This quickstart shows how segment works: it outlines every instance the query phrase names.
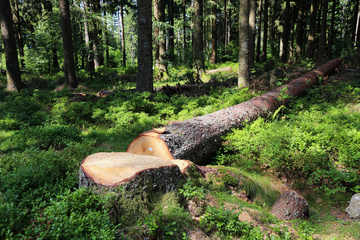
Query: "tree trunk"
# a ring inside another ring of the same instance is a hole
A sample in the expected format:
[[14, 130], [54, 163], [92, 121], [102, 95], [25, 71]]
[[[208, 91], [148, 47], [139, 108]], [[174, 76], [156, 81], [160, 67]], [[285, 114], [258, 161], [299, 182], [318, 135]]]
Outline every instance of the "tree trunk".
[[224, 32], [223, 30], [224, 36], [224, 46], [226, 47], [228, 45], [227, 30], [228, 19], [227, 12], [227, 0], [224, 0], [224, 29], [223, 27]]
[[124, 6], [120, 5], [120, 18], [121, 24], [120, 22], [121, 34], [122, 34], [121, 37], [122, 54], [122, 59], [123, 67], [126, 67], [126, 53], [125, 36], [124, 20], [123, 15], [123, 7]]
[[325, 51], [326, 39], [327, 21], [328, 4], [328, 0], [324, 0], [322, 9], [323, 7], [321, 26], [321, 32], [319, 40], [318, 53], [317, 61], [318, 63], [322, 63], [324, 61], [325, 57]]
[[290, 11], [290, 0], [286, 0], [286, 4], [284, 12], [284, 18], [283, 25], [284, 27], [282, 39], [282, 48], [283, 48], [281, 56], [281, 61], [283, 62], [287, 62], [288, 60], [289, 44], [290, 30], [291, 26]]
[[194, 17], [194, 47], [193, 45], [195, 63], [197, 71], [199, 71], [201, 76], [201, 72], [205, 69], [204, 57], [203, 50], [204, 52], [203, 41], [203, 0], [195, 0], [194, 7], [194, 12], [195, 10]]
[[154, 5], [154, 18], [158, 25], [154, 31], [155, 45], [155, 63], [157, 68], [158, 66], [159, 70], [161, 76], [163, 74], [162, 73], [167, 71], [166, 65], [164, 64], [165, 56], [165, 37], [163, 29], [159, 26], [160, 23], [161, 25], [166, 22], [165, 21], [165, 4], [164, 0], [155, 0], [153, 1]]
[[265, 0], [264, 5], [264, 31], [263, 29], [264, 34], [263, 39], [262, 58], [262, 62], [265, 62], [267, 58], [267, 50], [268, 32], [268, 4], [269, 6], [268, 0]]
[[168, 54], [169, 52], [169, 59], [172, 63], [174, 60], [174, 54], [175, 44], [174, 39], [175, 41], [174, 30], [174, 0], [170, 0], [169, 4], [168, 5], [168, 17], [171, 27], [169, 27], [168, 32], [169, 43], [167, 49]]
[[310, 18], [310, 22], [308, 40], [308, 45], [307, 56], [310, 60], [311, 59], [314, 57], [315, 43], [315, 38], [316, 20], [317, 10], [318, 4], [318, 0], [313, 0], [311, 1]]
[[354, 44], [354, 46], [356, 46], [357, 34], [358, 24], [360, 16], [359, 5], [359, 0], [356, 0], [355, 3], [353, 15], [352, 32], [352, 40]]
[[256, 61], [260, 61], [261, 51], [261, 31], [263, 18], [262, 17], [262, 0], [259, 0], [258, 3], [258, 19], [257, 36], [257, 46]]
[[187, 1], [183, 0], [182, 10], [183, 18], [183, 61], [186, 62], [187, 43], [186, 42], [186, 2]]
[[240, 1], [239, 10], [239, 66], [238, 83], [238, 87], [242, 88], [250, 86], [249, 85], [250, 70], [249, 65], [249, 47], [248, 43], [249, 39], [249, 0], [242, 0]]
[[16, 37], [17, 35], [18, 46], [20, 58], [20, 62], [21, 68], [23, 68], [25, 67], [24, 56], [24, 43], [22, 33], [22, 20], [19, 13], [18, 0], [15, 0], [14, 3], [15, 12], [14, 14], [16, 19], [14, 23], [17, 25], [17, 32]]
[[138, 12], [138, 66], [137, 81], [136, 90], [139, 92], [147, 91], [152, 92], [153, 90], [153, 68], [152, 45], [152, 0], [137, 0]]
[[10, 4], [9, 0], [2, 0], [0, 3], [0, 23], [3, 40], [4, 46], [6, 66], [7, 84], [7, 90], [13, 92], [17, 92], [21, 90], [24, 86], [23, 81], [22, 83], [21, 77], [18, 59], [15, 36], [13, 27], [13, 23]]
[[65, 80], [65, 84], [72, 87], [72, 88], [76, 88], [78, 85], [78, 81], [76, 77], [75, 70], [74, 54], [72, 40], [71, 24], [69, 4], [69, 0], [60, 0], [61, 23], [62, 29], [63, 44], [64, 52], [64, 64]]
[[[103, 54], [101, 45], [101, 40], [102, 32], [100, 27], [99, 29], [99, 23], [98, 19], [94, 19], [93, 22], [92, 42], [93, 46], [94, 58], [94, 67], [95, 69], [102, 65], [103, 65]], [[100, 14], [101, 10], [101, 7], [100, 0], [94, 0], [93, 3], [93, 10], [95, 14]]]
[[307, 89], [317, 82], [319, 77], [327, 76], [334, 71], [341, 61], [340, 59], [335, 59], [302, 76], [285, 85], [259, 96], [237, 105], [202, 116], [167, 126], [165, 131], [159, 132], [155, 130], [140, 134], [129, 146], [127, 151], [131, 153], [135, 153], [143, 155], [151, 155], [169, 159], [186, 159], [192, 161], [196, 164], [203, 165], [209, 164], [211, 158], [221, 145], [221, 141], [222, 137], [234, 128], [241, 128], [246, 123], [253, 121], [259, 117], [265, 117], [282, 105], [289, 103], [291, 99], [306, 93]]
[[254, 68], [255, 64], [255, 46], [256, 30], [256, 26], [255, 28], [256, 22], [256, 2], [255, 0], [251, 0], [250, 2], [249, 19], [249, 67], [250, 69]]
[[[334, 35], [335, 15], [337, 1], [335, 0], [333, 0], [332, 4], [332, 14], [330, 26], [329, 35], [327, 54], [328, 58], [332, 59], [332, 51], [333, 41], [335, 36]], [[359, 49], [358, 51], [360, 51]]]
[[87, 61], [86, 65], [88, 70], [92, 72], [92, 71], [94, 68], [94, 64], [92, 55], [90, 49], [90, 37], [89, 32], [87, 15], [88, 7], [87, 0], [83, 0], [84, 10], [84, 33], [86, 52], [86, 56]]
[[297, 21], [297, 30], [296, 37], [297, 35], [296, 42], [296, 60], [300, 60], [302, 54], [303, 40], [303, 29], [304, 15], [305, 1], [300, 1], [298, 8]]
[[212, 32], [211, 37], [211, 56], [210, 61], [215, 64], [217, 61], [217, 25], [216, 21], [217, 21], [216, 17], [217, 11], [217, 6], [215, 3], [214, 6], [212, 8], [212, 14], [214, 17], [215, 18], [211, 20]]

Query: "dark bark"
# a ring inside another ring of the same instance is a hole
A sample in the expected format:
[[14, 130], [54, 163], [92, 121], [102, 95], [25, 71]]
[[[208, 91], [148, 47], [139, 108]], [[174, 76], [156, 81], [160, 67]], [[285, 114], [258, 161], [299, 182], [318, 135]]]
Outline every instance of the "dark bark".
[[204, 52], [203, 41], [203, 0], [195, 0], [194, 7], [194, 47], [193, 45], [195, 63], [197, 70], [202, 71], [203, 71], [205, 67], [203, 50]]
[[224, 42], [225, 48], [228, 44], [227, 31], [228, 27], [227, 29], [228, 22], [227, 9], [227, 0], [224, 0], [224, 26], [223, 30], [224, 36]]
[[353, 15], [352, 32], [352, 42], [353, 40], [355, 46], [356, 42], [357, 36], [356, 38], [357, 32], [357, 27], [359, 19], [359, 0], [356, 0], [355, 3]]
[[255, 46], [256, 30], [255, 26], [256, 22], [256, 2], [257, 1], [253, 0], [251, 1], [250, 1], [249, 20], [249, 65], [250, 69], [254, 67], [255, 65]]
[[7, 90], [13, 92], [17, 92], [24, 88], [24, 85], [21, 79], [20, 69], [18, 59], [15, 36], [12, 17], [10, 4], [9, 0], [2, 0], [0, 3], [0, 23], [3, 40], [4, 46], [6, 66], [7, 84]]
[[72, 88], [76, 88], [78, 85], [78, 81], [76, 77], [75, 70], [74, 53], [72, 40], [71, 21], [70, 17], [69, 0], [60, 0], [61, 23], [64, 53], [64, 66], [65, 80], [65, 84], [72, 87]]
[[88, 5], [87, 0], [83, 0], [84, 10], [84, 33], [86, 52], [86, 57], [87, 61], [86, 66], [88, 70], [92, 73], [94, 70], [94, 60], [93, 53], [94, 52], [90, 51], [90, 39], [89, 24], [88, 17], [87, 19]]
[[264, 32], [263, 40], [262, 57], [262, 62], [265, 62], [267, 58], [267, 50], [268, 32], [268, 4], [269, 6], [268, 0], [265, 0], [264, 5], [264, 28], [263, 32]]
[[16, 0], [14, 2], [15, 13], [14, 11], [15, 18], [14, 16], [15, 21], [14, 24], [16, 24], [17, 28], [16, 26], [17, 33], [16, 34], [18, 45], [19, 52], [20, 58], [20, 64], [23, 69], [25, 67], [24, 54], [24, 43], [22, 31], [22, 24], [23, 26], [22, 20], [19, 13], [18, 1]]
[[182, 8], [183, 22], [183, 61], [186, 62], [187, 43], [186, 40], [186, 2], [187, 1], [183, 0]]
[[304, 15], [305, 1], [301, 1], [297, 4], [299, 5], [298, 8], [297, 20], [296, 41], [296, 60], [300, 60], [302, 54], [303, 44], [303, 30], [304, 26], [303, 25], [304, 19]]
[[126, 54], [125, 31], [124, 24], [123, 11], [123, 7], [124, 6], [120, 5], [120, 17], [121, 25], [120, 23], [121, 29], [121, 35], [122, 33], [121, 39], [122, 55], [122, 61], [123, 67], [126, 67]]
[[284, 220], [301, 219], [307, 219], [309, 216], [309, 210], [307, 201], [299, 194], [294, 191], [286, 191], [279, 197], [272, 207], [270, 211], [271, 213], [275, 215], [280, 219]]
[[[211, 157], [218, 150], [221, 145], [221, 141], [222, 137], [234, 128], [241, 128], [248, 122], [253, 121], [259, 117], [264, 117], [278, 109], [281, 105], [289, 103], [292, 99], [305, 93], [313, 84], [317, 83], [318, 78], [331, 74], [340, 63], [341, 59], [334, 59], [284, 86], [280, 87], [276, 89], [237, 105], [202, 116], [167, 126], [165, 132], [154, 136], [154, 138], [162, 140], [172, 157], [176, 159], [186, 159], [192, 161], [196, 164], [204, 165], [209, 164]], [[132, 145], [136, 143], [140, 138], [137, 138], [129, 145], [128, 149], [132, 149]], [[160, 156], [155, 151], [151, 151], [151, 155]], [[282, 94], [287, 94], [287, 98], [282, 98]], [[150, 136], [149, 141], [152, 141]]]
[[332, 14], [330, 26], [329, 33], [328, 45], [327, 54], [328, 58], [332, 59], [332, 53], [333, 41], [335, 36], [334, 34], [335, 16], [336, 7], [337, 1], [335, 0], [333, 0], [332, 4]]
[[217, 5], [215, 4], [212, 8], [212, 14], [214, 17], [211, 22], [212, 29], [211, 40], [211, 57], [210, 59], [211, 63], [216, 63], [217, 61], [217, 26], [216, 19], [217, 9]]
[[318, 4], [318, 0], [313, 0], [311, 1], [310, 18], [310, 24], [309, 29], [308, 42], [307, 57], [310, 59], [314, 57], [315, 45], [315, 38], [316, 20], [317, 10]]
[[146, 91], [153, 92], [153, 72], [152, 41], [152, 0], [137, 0], [138, 12], [138, 66], [137, 81], [136, 90], [140, 92]]
[[290, 8], [290, 0], [286, 0], [286, 4], [284, 12], [283, 24], [284, 28], [282, 38], [282, 47], [281, 60], [282, 62], [286, 62], [288, 61], [289, 45], [289, 40], [291, 27]]
[[[95, 69], [104, 64], [103, 50], [101, 46], [102, 32], [101, 28], [98, 26], [102, 25], [99, 23], [98, 19], [93, 19], [93, 31], [91, 35], [92, 36], [92, 40], [94, 56], [94, 67]], [[94, 13], [99, 14], [100, 14], [101, 10], [101, 7], [100, 0], [92, 0], [92, 5]]]
[[321, 27], [321, 31], [319, 39], [318, 52], [317, 62], [320, 63], [324, 61], [325, 57], [325, 52], [326, 38], [327, 22], [328, 4], [328, 0], [324, 0], [322, 8], [322, 14]]
[[244, 87], [248, 87], [249, 85], [250, 70], [249, 65], [249, 9], [249, 0], [242, 0], [240, 1], [239, 10], [239, 66], [238, 83], [238, 87], [242, 88]]
[[171, 62], [174, 60], [174, 54], [175, 44], [174, 39], [175, 41], [174, 30], [174, 9], [174, 0], [170, 0], [168, 4], [168, 17], [171, 27], [169, 27], [168, 32], [169, 43], [167, 49], [168, 54], [169, 52], [169, 56], [168, 57]]
[[258, 18], [257, 37], [256, 57], [256, 61], [260, 61], [261, 51], [261, 37], [262, 21], [263, 21], [262, 14], [262, 0], [259, 0], [258, 3]]

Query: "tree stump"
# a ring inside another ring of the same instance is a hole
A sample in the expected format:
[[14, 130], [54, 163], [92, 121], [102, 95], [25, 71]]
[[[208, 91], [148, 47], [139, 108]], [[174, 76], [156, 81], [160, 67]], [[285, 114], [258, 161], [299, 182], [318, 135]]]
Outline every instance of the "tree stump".
[[191, 161], [181, 160], [168, 160], [151, 156], [147, 156], [121, 152], [113, 153], [100, 152], [91, 155], [85, 158], [82, 162], [80, 168], [79, 187], [86, 187], [92, 186], [103, 187], [115, 187], [121, 185], [128, 189], [136, 186], [142, 190], [147, 189], [146, 190], [167, 192], [176, 190], [178, 182], [183, 178], [186, 171], [191, 165]]
[[280, 219], [284, 220], [301, 219], [307, 219], [309, 216], [308, 204], [306, 200], [300, 195], [297, 192], [293, 191], [286, 191], [279, 197], [272, 207], [270, 211], [271, 213], [275, 215]]
[[305, 93], [307, 89], [317, 82], [318, 78], [332, 73], [342, 60], [337, 58], [300, 77], [285, 85], [259, 96], [237, 105], [224, 109], [202, 116], [167, 126], [163, 133], [157, 133], [154, 130], [140, 134], [128, 147], [127, 152], [148, 155], [156, 156], [168, 159], [187, 159], [199, 165], [205, 165], [209, 163], [212, 155], [216, 152], [221, 145], [222, 137], [234, 128], [242, 128], [246, 123], [251, 122], [260, 117], [265, 117], [282, 105], [286, 104], [293, 98]]

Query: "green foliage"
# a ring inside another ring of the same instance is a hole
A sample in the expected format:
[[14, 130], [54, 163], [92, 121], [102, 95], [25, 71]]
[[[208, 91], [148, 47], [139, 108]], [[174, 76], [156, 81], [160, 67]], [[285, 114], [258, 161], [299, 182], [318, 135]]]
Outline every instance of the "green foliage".
[[199, 187], [196, 186], [194, 182], [190, 179], [187, 179], [187, 181], [183, 186], [183, 187], [179, 189], [180, 194], [184, 197], [188, 199], [192, 199], [196, 197], [197, 198], [201, 200], [201, 199], [205, 199], [206, 195], [205, 190], [203, 186]]
[[205, 228], [207, 232], [213, 232], [215, 231], [225, 236], [235, 236], [242, 237], [242, 239], [263, 239], [263, 235], [259, 228], [254, 228], [250, 223], [244, 222], [239, 221], [238, 216], [240, 214], [235, 214], [234, 212], [227, 209], [223, 208], [208, 207], [204, 215], [200, 219], [200, 225]]
[[115, 237], [114, 226], [109, 219], [107, 210], [104, 209], [104, 200], [100, 195], [93, 193], [90, 189], [82, 188], [73, 192], [68, 190], [60, 195], [51, 202], [49, 206], [36, 215], [34, 219], [30, 221], [31, 225], [24, 230], [20, 235], [21, 236], [52, 239], [78, 239], [82, 238], [91, 239], [114, 239]]

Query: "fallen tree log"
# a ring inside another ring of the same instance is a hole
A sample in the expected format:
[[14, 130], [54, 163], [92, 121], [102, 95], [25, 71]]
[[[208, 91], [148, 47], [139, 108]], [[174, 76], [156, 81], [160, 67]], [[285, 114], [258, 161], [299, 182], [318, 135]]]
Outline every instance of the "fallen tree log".
[[292, 99], [303, 94], [321, 77], [327, 76], [333, 72], [341, 62], [341, 59], [336, 58], [285, 85], [268, 92], [264, 94], [237, 105], [202, 116], [167, 126], [163, 133], [157, 133], [154, 130], [140, 134], [128, 147], [127, 152], [145, 155], [151, 155], [169, 159], [187, 159], [199, 165], [204, 165], [209, 163], [210, 158], [221, 145], [221, 137], [234, 128], [239, 128], [252, 121], [260, 117], [264, 117], [275, 110], [282, 105], [286, 104]]

